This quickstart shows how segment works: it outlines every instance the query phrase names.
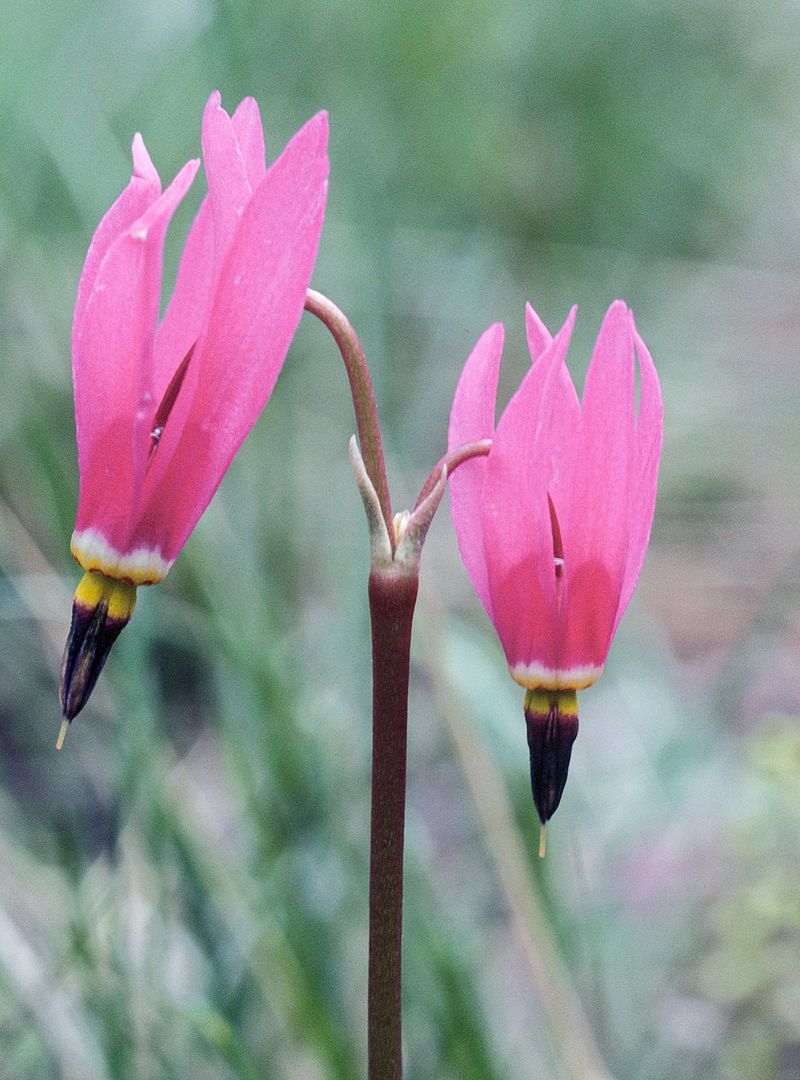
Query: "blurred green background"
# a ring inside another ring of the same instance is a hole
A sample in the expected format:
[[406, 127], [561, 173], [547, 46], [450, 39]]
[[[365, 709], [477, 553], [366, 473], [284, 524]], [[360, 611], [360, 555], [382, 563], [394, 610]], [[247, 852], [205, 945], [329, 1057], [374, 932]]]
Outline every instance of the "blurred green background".
[[[341, 361], [322, 327], [305, 317], [271, 403], [165, 584], [142, 593], [91, 702], [57, 756], [57, 672], [78, 570], [67, 552], [78, 490], [68, 357], [72, 304], [85, 250], [98, 219], [128, 179], [130, 137], [140, 129], [164, 180], [198, 150], [202, 105], [215, 87], [230, 110], [248, 93], [261, 102], [271, 157], [314, 110], [330, 110], [332, 171], [328, 214], [314, 282], [350, 314], [372, 363], [396, 508], [409, 504], [444, 446], [452, 390], [472, 342], [495, 319], [506, 322], [505, 397], [525, 370], [523, 303], [530, 299], [554, 330], [575, 301], [582, 305], [569, 363], [580, 381], [603, 310], [617, 295], [629, 301], [660, 370], [666, 403], [666, 437], [652, 549], [602, 680], [582, 697], [581, 734], [545, 861], [536, 859], [521, 697], [459, 560], [446, 510], [436, 520], [425, 554], [412, 683], [405, 965], [407, 1078], [569, 1080], [608, 1075], [623, 1080], [797, 1080], [800, 1075], [800, 507], [798, 503], [800, 368], [800, 4], [690, 0], [580, 0], [562, 5], [516, 0], [272, 3], [237, 0], [1, 3], [0, 99], [0, 1079], [359, 1078], [364, 1072], [370, 683], [366, 577], [369, 545], [345, 450], [354, 423]], [[173, 272], [202, 181], [172, 227], [166, 262]]]

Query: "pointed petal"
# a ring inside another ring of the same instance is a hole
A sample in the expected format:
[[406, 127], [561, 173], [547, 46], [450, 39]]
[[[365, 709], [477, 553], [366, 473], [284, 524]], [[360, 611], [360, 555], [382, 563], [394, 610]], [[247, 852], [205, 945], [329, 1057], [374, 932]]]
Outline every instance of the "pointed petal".
[[140, 546], [158, 546], [166, 558], [174, 558], [210, 500], [230, 462], [268, 400], [303, 310], [323, 221], [327, 189], [327, 115], [321, 112], [301, 129], [266, 174], [244, 212], [221, 271], [206, 335], [187, 371], [186, 377], [148, 475], [145, 490], [146, 506], [136, 530]]
[[264, 145], [258, 106], [252, 97], [244, 99], [231, 119], [221, 107], [219, 92], [213, 92], [204, 110], [203, 129], [204, 160], [209, 192], [196, 215], [183, 252], [172, 298], [157, 333], [154, 364], [155, 376], [155, 396], [160, 399], [178, 365], [205, 330], [218, 275], [245, 206], [265, 174]]
[[580, 563], [570, 571], [566, 556], [565, 561], [565, 582], [562, 588], [561, 631], [558, 665], [562, 684], [579, 689], [594, 682], [601, 672], [610, 647], [619, 597], [619, 579], [611, 574], [602, 558], [591, 558]]
[[161, 183], [141, 136], [137, 133], [132, 144], [133, 171], [130, 182], [102, 219], [93, 236], [85, 261], [78, 289], [76, 308], [76, 322], [81, 316], [101, 264], [109, 248], [121, 233], [130, 227], [161, 194]]
[[152, 348], [159, 303], [164, 235], [171, 216], [191, 183], [199, 163], [195, 161], [186, 164], [167, 190], [111, 244], [94, 278], [92, 288], [75, 317], [73, 336], [73, 373], [81, 485], [76, 530], [97, 529], [113, 546], [125, 546], [135, 492], [137, 464], [134, 458], [135, 429], [148, 423], [156, 404], [152, 400]]
[[570, 407], [561, 371], [568, 348], [574, 320], [574, 310], [559, 333], [536, 364], [530, 368], [497, 425], [483, 491], [482, 519], [486, 562], [495, 624], [511, 668], [521, 664], [552, 668], [556, 666], [557, 622], [553, 542], [548, 499], [553, 471], [553, 432], [563, 424], [562, 413]]
[[[458, 383], [450, 416], [448, 446], [449, 453], [465, 444], [493, 436], [497, 385], [504, 340], [504, 327], [498, 323], [489, 328], [480, 338], [469, 356]], [[482, 457], [463, 463], [449, 479], [451, 513], [461, 555], [475, 590], [491, 619], [493, 615], [486, 568], [480, 508], [488, 458]]]
[[635, 452], [630, 499], [628, 548], [623, 582], [614, 629], [618, 624], [635, 588], [648, 544], [654, 511], [663, 431], [663, 405], [659, 380], [649, 351], [634, 326], [634, 337], [640, 372], [640, 395], [635, 437]]
[[219, 92], [214, 92], [209, 99], [204, 112], [202, 133], [203, 159], [207, 176], [214, 223], [215, 253], [215, 262], [218, 268], [222, 265], [238, 227], [245, 208], [250, 200], [253, 190], [248, 179], [244, 160], [237, 135], [230, 117], [221, 106]]
[[573, 478], [563, 504], [558, 507], [564, 544], [565, 570], [562, 597], [563, 641], [559, 665], [566, 669], [603, 665], [613, 633], [627, 558], [635, 431], [633, 325], [629, 310], [618, 300], [608, 310], [599, 333], [587, 375], [582, 407], [582, 422]]
[[254, 98], [248, 97], [240, 102], [232, 117], [232, 122], [244, 163], [248, 180], [253, 191], [259, 185], [266, 171], [265, 158], [265, 148], [262, 122], [258, 105]]
[[201, 204], [188, 235], [181, 258], [172, 297], [156, 333], [153, 367], [154, 399], [160, 401], [179, 364], [203, 333], [210, 310], [214, 278], [214, 226], [210, 200], [207, 195]]
[[[556, 405], [549, 417], [550, 431], [548, 439], [550, 450], [551, 473], [548, 493], [560, 519], [562, 507], [565, 503], [571, 490], [576, 466], [578, 436], [581, 428], [581, 406], [571, 376], [562, 356], [553, 375], [558, 385], [554, 388]], [[565, 325], [572, 326], [577, 314], [577, 305], [570, 309]], [[535, 364], [549, 348], [549, 341], [538, 358], [533, 356], [533, 345], [530, 351]], [[530, 345], [532, 321], [528, 320], [527, 326]], [[545, 328], [544, 333], [552, 340]], [[536, 316], [531, 307], [530, 312]]]
[[533, 364], [537, 361], [553, 340], [551, 334], [530, 303], [527, 303], [525, 312], [527, 340], [531, 357]]

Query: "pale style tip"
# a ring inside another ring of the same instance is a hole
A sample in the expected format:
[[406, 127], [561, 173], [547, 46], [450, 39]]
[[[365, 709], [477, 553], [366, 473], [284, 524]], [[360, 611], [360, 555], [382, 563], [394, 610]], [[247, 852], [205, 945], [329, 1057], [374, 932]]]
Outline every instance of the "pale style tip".
[[546, 853], [546, 833], [547, 827], [546, 823], [540, 823], [538, 854], [538, 858], [544, 858]]
[[67, 732], [71, 722], [65, 717], [62, 721], [56, 743], [56, 750], [60, 752], [63, 747]]

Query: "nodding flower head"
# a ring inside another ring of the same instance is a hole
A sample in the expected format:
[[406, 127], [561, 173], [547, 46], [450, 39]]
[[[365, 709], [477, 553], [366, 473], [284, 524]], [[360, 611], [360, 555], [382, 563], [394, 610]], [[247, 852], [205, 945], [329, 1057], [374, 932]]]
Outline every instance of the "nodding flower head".
[[[576, 309], [553, 338], [531, 307], [527, 308], [527, 334], [532, 364], [495, 427], [495, 401], [504, 330], [498, 323], [483, 334], [469, 357], [457, 388], [450, 421], [449, 448], [486, 437], [493, 440], [489, 456], [466, 462], [450, 479], [452, 514], [462, 557], [475, 589], [499, 635], [512, 677], [527, 690], [526, 705], [534, 796], [542, 824], [554, 813], [562, 793], [577, 724], [576, 692], [592, 684], [602, 672], [613, 636], [635, 587], [647, 547], [653, 515], [662, 437], [662, 398], [656, 370], [626, 305], [616, 300], [604, 317], [586, 378], [583, 397], [580, 401], [565, 363]], [[640, 374], [637, 405], [636, 369]]]
[[261, 117], [255, 100], [247, 97], [229, 117], [215, 91], [206, 104], [202, 127], [202, 147], [208, 190], [188, 234], [170, 303], [159, 321], [164, 238], [171, 218], [192, 182], [200, 161], [188, 161], [165, 191], [139, 134], [133, 139], [133, 176], [94, 232], [79, 285], [71, 340], [80, 485], [79, 502], [71, 553], [88, 574], [77, 591], [62, 675], [62, 704], [67, 722], [84, 706], [112, 642], [132, 612], [136, 587], [163, 579], [216, 490], [229, 464], [268, 400], [301, 317], [322, 228], [327, 192], [327, 115], [320, 112], [297, 133], [274, 163], [266, 167]]

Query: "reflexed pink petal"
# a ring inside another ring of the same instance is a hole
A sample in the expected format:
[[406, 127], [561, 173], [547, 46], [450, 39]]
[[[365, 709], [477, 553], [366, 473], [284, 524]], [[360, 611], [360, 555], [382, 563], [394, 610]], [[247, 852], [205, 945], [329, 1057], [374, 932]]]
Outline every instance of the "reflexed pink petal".
[[[563, 593], [563, 615], [567, 624], [581, 626], [598, 621], [598, 612], [590, 609], [594, 599], [593, 591], [572, 586], [584, 566], [601, 561], [608, 577], [607, 591], [613, 598], [613, 604], [603, 606], [603, 615], [608, 621], [606, 636], [609, 642], [612, 633], [627, 560], [635, 427], [632, 317], [624, 304], [618, 301], [609, 308], [600, 330], [587, 376], [582, 405], [582, 426], [576, 454], [576, 466], [567, 499], [559, 509], [565, 553], [565, 581]], [[574, 663], [599, 663], [594, 654]], [[593, 636], [597, 639], [603, 636], [598, 630]]]
[[232, 117], [232, 122], [237, 138], [251, 188], [255, 190], [266, 172], [264, 136], [259, 108], [254, 98], [248, 97], [240, 102]]
[[204, 167], [207, 175], [214, 227], [215, 264], [218, 271], [227, 254], [245, 208], [250, 200], [253, 190], [248, 179], [245, 162], [231, 118], [221, 106], [219, 93], [215, 91], [209, 99], [204, 112], [202, 136]]
[[172, 214], [191, 183], [199, 163], [195, 161], [186, 164], [167, 190], [110, 245], [94, 278], [92, 288], [76, 312], [73, 336], [73, 371], [81, 488], [76, 528], [102, 528], [109, 542], [119, 542], [127, 527], [135, 494], [137, 465], [133, 456], [135, 425], [148, 422], [147, 409], [153, 410], [151, 372], [153, 337], [158, 314], [164, 234]]
[[[553, 474], [552, 431], [564, 425], [564, 416], [571, 408], [563, 379], [562, 370], [574, 322], [574, 309], [564, 326], [537, 363], [530, 368], [497, 425], [483, 491], [482, 521], [486, 563], [495, 625], [511, 663], [547, 663], [553, 650], [550, 644], [547, 657], [535, 654], [543, 642], [554, 640], [556, 624], [556, 603], [553, 538], [547, 497]], [[527, 646], [519, 631], [521, 618], [529, 634]], [[525, 650], [524, 655], [512, 655], [511, 647]], [[509, 583], [518, 586], [517, 595]]]
[[[510, 667], [520, 664], [528, 665], [532, 664], [552, 670], [558, 666], [558, 648], [557, 619], [552, 584], [545, 589], [542, 582], [542, 563], [539, 551], [530, 550], [517, 561], [501, 568], [499, 561], [492, 564], [491, 590], [494, 613], [493, 621]], [[552, 572], [552, 543], [548, 562]]]
[[186, 379], [146, 479], [144, 509], [132, 541], [136, 545], [150, 546], [157, 540], [164, 557], [174, 558], [211, 498], [234, 455], [269, 398], [302, 313], [322, 227], [327, 189], [327, 116], [322, 112], [305, 125], [267, 172], [243, 214], [220, 275], [206, 335], [188, 369]]
[[[480, 338], [469, 356], [457, 386], [449, 423], [448, 448], [450, 452], [465, 444], [493, 437], [497, 383], [503, 347], [504, 329], [499, 323], [489, 328]], [[461, 555], [476, 592], [491, 618], [492, 611], [485, 560], [480, 508], [488, 458], [480, 457], [461, 464], [449, 480], [451, 512]]]
[[141, 180], [159, 194], [161, 190], [160, 178], [147, 150], [141, 134], [137, 132], [134, 137], [132, 144], [133, 177]]
[[203, 333], [209, 314], [214, 284], [214, 227], [210, 201], [207, 195], [201, 204], [188, 235], [181, 259], [172, 297], [157, 331], [154, 352], [154, 399], [160, 401], [177, 367]]
[[527, 339], [532, 362], [536, 362], [552, 341], [552, 336], [533, 308], [531, 304], [527, 302], [525, 311]]
[[631, 597], [637, 582], [648, 544], [655, 504], [659, 463], [662, 443], [663, 409], [660, 386], [651, 355], [634, 327], [634, 337], [640, 372], [640, 396], [635, 438], [635, 451], [630, 499], [628, 550], [619, 606], [614, 624], [615, 630]]
[[[217, 274], [230, 244], [222, 236], [215, 244], [215, 230], [212, 206], [218, 203], [227, 206], [229, 189], [233, 187], [235, 194], [233, 209], [227, 216], [235, 229], [239, 219], [238, 204], [246, 192], [248, 200], [266, 172], [263, 134], [258, 106], [253, 98], [243, 99], [229, 123], [226, 112], [220, 107], [220, 95], [215, 91], [206, 107], [205, 128], [210, 154], [206, 164], [208, 182], [214, 193], [204, 199], [195, 218], [184, 249], [172, 298], [157, 333], [154, 364], [156, 396], [159, 401], [178, 365], [205, 330]], [[217, 209], [217, 217], [226, 218], [225, 210]], [[242, 182], [242, 166], [247, 180], [247, 188]]]
[[97, 273], [105, 255], [111, 245], [161, 194], [160, 180], [147, 151], [141, 135], [137, 133], [132, 145], [133, 171], [130, 182], [102, 219], [93, 236], [85, 261], [78, 289], [76, 308], [76, 321], [80, 319]]
[[[556, 381], [554, 401], [556, 406], [550, 416], [549, 429], [550, 478], [548, 493], [552, 500], [560, 523], [564, 508], [570, 497], [577, 460], [578, 449], [582, 420], [580, 403], [564, 357], [553, 374]], [[577, 313], [577, 306], [572, 306], [567, 321], [572, 327]], [[549, 343], [537, 359], [541, 359], [549, 347]], [[529, 343], [531, 325], [528, 321]]]
[[611, 641], [619, 598], [619, 583], [609, 573], [601, 555], [569, 570], [565, 562], [565, 581], [562, 593], [561, 626], [557, 656], [557, 665], [563, 672], [590, 667], [600, 669], [604, 665]]

